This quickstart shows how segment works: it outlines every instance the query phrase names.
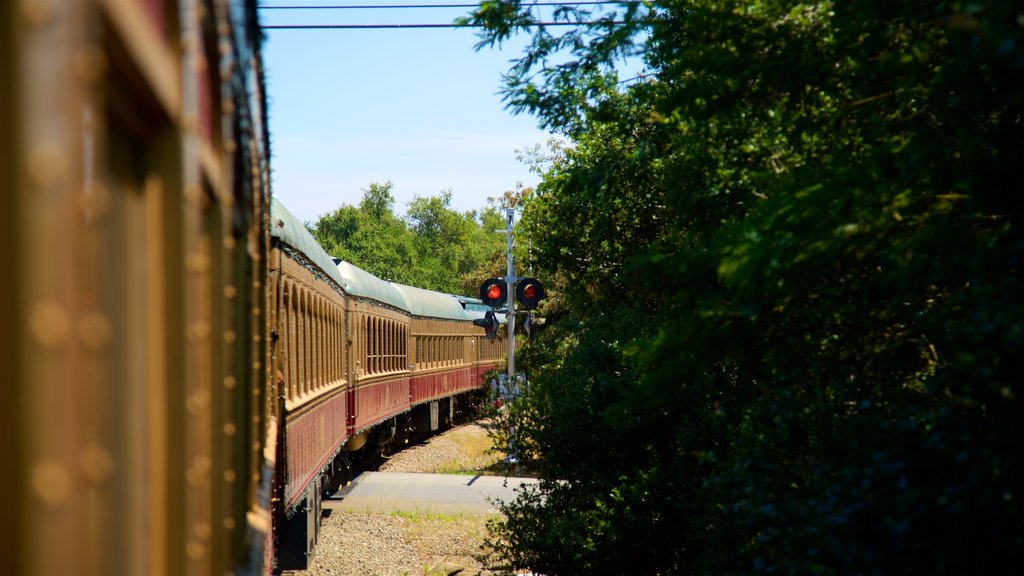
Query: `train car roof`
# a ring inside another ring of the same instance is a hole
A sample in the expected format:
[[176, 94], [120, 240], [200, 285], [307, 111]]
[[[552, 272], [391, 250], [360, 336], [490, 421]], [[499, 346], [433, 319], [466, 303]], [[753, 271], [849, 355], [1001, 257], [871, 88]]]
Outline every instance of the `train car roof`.
[[364, 270], [346, 261], [340, 261], [336, 266], [336, 270], [342, 279], [341, 287], [349, 294], [357, 297], [375, 300], [402, 310], [409, 311], [405, 296], [391, 283], [385, 281]]
[[327, 254], [302, 223], [275, 198], [271, 198], [271, 236], [300, 253], [311, 263], [328, 275], [349, 295], [376, 301], [421, 317], [467, 321], [483, 316], [482, 311], [464, 309], [459, 297], [405, 285], [385, 281], [349, 262], [337, 261]]
[[275, 198], [271, 198], [271, 236], [301, 253], [308, 260], [326, 274], [340, 286], [344, 288], [343, 279], [334, 263], [333, 259], [328, 255], [308, 231], [303, 223], [293, 215]]
[[410, 312], [415, 316], [465, 321], [473, 320], [474, 316], [470, 315], [465, 311], [456, 296], [405, 285], [394, 283], [392, 285], [404, 295]]

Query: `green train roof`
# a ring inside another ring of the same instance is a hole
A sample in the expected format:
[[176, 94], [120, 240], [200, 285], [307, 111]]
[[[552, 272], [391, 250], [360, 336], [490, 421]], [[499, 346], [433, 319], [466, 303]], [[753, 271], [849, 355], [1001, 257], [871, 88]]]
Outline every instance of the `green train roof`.
[[465, 321], [473, 320], [473, 316], [466, 313], [456, 296], [451, 295], [396, 283], [392, 285], [403, 294], [408, 305], [408, 309], [414, 316]]
[[409, 311], [409, 307], [403, 294], [391, 284], [345, 261], [337, 263], [336, 269], [342, 279], [342, 288], [349, 294], [357, 297], [375, 300], [402, 310]]
[[304, 265], [318, 268], [314, 272], [327, 274], [347, 295], [376, 301], [421, 317], [467, 321], [483, 316], [482, 312], [466, 311], [455, 296], [385, 281], [349, 262], [341, 261], [336, 264], [334, 259], [324, 251], [302, 222], [289, 212], [276, 198], [271, 198], [271, 236], [300, 254], [307, 260]]
[[333, 259], [323, 249], [308, 231], [303, 223], [288, 211], [276, 198], [271, 198], [271, 236], [302, 254], [309, 262], [319, 268], [319, 272], [324, 273], [344, 289], [343, 279], [334, 263]]

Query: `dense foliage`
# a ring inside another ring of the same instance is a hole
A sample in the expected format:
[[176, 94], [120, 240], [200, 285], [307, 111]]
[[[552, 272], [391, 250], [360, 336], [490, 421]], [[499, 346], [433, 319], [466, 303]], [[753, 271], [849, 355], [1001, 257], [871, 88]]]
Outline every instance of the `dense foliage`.
[[[533, 34], [532, 46], [507, 76], [506, 102], [569, 137], [524, 210], [539, 266], [560, 297], [545, 309], [548, 327], [520, 361], [531, 368], [530, 425], [519, 431], [543, 478], [542, 488], [506, 508], [494, 545], [510, 562], [546, 574], [688, 574], [692, 573], [935, 574], [984, 572], [1024, 560], [1024, 374], [1018, 360], [1024, 351], [1024, 179], [1020, 170], [1024, 152], [1024, 11], [1010, 2], [657, 0], [624, 7], [598, 24], [568, 30], [529, 26], [537, 16], [528, 1], [485, 1], [470, 19], [486, 26], [481, 45], [496, 43], [521, 30]], [[613, 64], [630, 53], [643, 59], [647, 72], [639, 81], [620, 83]], [[556, 18], [594, 22], [587, 6], [566, 6]]]
[[329, 254], [358, 266], [383, 279], [427, 289], [456, 294], [474, 295], [482, 279], [490, 275], [504, 249], [502, 241], [493, 231], [504, 228], [504, 220], [495, 206], [489, 206], [478, 211], [460, 212], [451, 208], [451, 192], [444, 192], [432, 197], [416, 197], [410, 202], [404, 219], [396, 215], [391, 184], [371, 183], [358, 206], [344, 205], [309, 224], [310, 231]]

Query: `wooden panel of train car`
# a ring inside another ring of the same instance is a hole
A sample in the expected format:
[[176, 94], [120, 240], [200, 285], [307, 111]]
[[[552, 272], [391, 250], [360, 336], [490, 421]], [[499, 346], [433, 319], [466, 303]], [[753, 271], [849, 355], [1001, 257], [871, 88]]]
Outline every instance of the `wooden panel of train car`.
[[343, 287], [351, 297], [349, 305], [352, 345], [353, 385], [351, 393], [352, 414], [350, 424], [350, 433], [355, 434], [409, 409], [409, 356], [410, 328], [405, 299], [392, 283], [386, 282], [346, 262], [340, 262], [336, 267], [344, 280]]
[[[488, 373], [497, 369], [505, 362], [508, 349], [507, 340], [503, 337], [499, 337], [492, 340], [483, 336], [483, 329], [479, 329], [473, 333], [476, 335], [470, 355], [473, 361], [474, 381], [482, 382]], [[457, 297], [460, 303], [466, 311], [467, 315], [474, 319], [483, 319], [490, 308], [482, 303], [478, 298], [464, 297]]]
[[404, 313], [367, 302], [354, 302], [350, 309], [354, 325], [358, 327], [354, 341], [356, 363], [355, 382], [352, 399], [354, 408], [351, 425], [353, 432], [361, 431], [397, 414], [407, 411], [409, 407], [409, 373], [407, 368], [408, 340], [408, 318]]
[[412, 364], [414, 369], [410, 384], [410, 404], [415, 405], [477, 389], [481, 384], [477, 358], [477, 344], [484, 331], [472, 324], [473, 315], [467, 313], [455, 297], [414, 287], [395, 284], [396, 288], [401, 291], [412, 314]]
[[283, 497], [287, 508], [292, 508], [304, 498], [309, 488], [347, 439], [350, 409], [348, 395], [349, 369], [346, 346], [348, 339], [346, 300], [334, 263], [309, 234], [301, 223], [275, 200], [272, 204], [271, 284], [274, 303], [274, 361], [284, 403], [283, 474]]
[[[267, 173], [264, 134], [235, 132], [233, 127], [262, 125], [259, 54], [240, 63], [238, 42], [255, 43], [247, 18], [229, 18], [227, 3], [196, 0], [71, 0], [57, 3], [7, 2], [1, 10], [0, 82], [13, 99], [2, 99], [3, 119], [18, 118], [16, 128], [5, 122], [18, 174], [9, 191], [18, 200], [9, 215], [16, 223], [14, 244], [23, 255], [7, 262], [21, 309], [11, 317], [20, 360], [12, 362], [18, 391], [10, 398], [24, 425], [13, 439], [28, 485], [5, 493], [18, 508], [10, 532], [18, 536], [12, 567], [0, 562], [0, 572], [33, 576], [45, 574], [174, 575], [260, 572], [264, 535], [252, 521], [270, 500], [257, 492], [266, 421], [265, 341], [262, 328]], [[201, 133], [200, 118], [223, 128]], [[255, 14], [255, 2], [248, 2], [246, 14]]]

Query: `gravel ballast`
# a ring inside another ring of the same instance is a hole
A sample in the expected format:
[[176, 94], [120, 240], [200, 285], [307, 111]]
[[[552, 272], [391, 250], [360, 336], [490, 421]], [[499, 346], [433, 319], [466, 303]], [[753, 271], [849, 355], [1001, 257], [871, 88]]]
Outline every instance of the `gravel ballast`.
[[[349, 513], [333, 509], [323, 519], [317, 553], [309, 570], [282, 572], [288, 576], [308, 575], [409, 576], [420, 575], [432, 576], [456, 574], [466, 576], [491, 574], [479, 559], [486, 530], [487, 515], [412, 513]], [[501, 459], [502, 454], [486, 454], [486, 448], [490, 445], [486, 430], [481, 424], [471, 423], [458, 426], [419, 445], [410, 447], [391, 457], [378, 469], [382, 472], [423, 472], [430, 473], [464, 471], [470, 474], [493, 465]]]

